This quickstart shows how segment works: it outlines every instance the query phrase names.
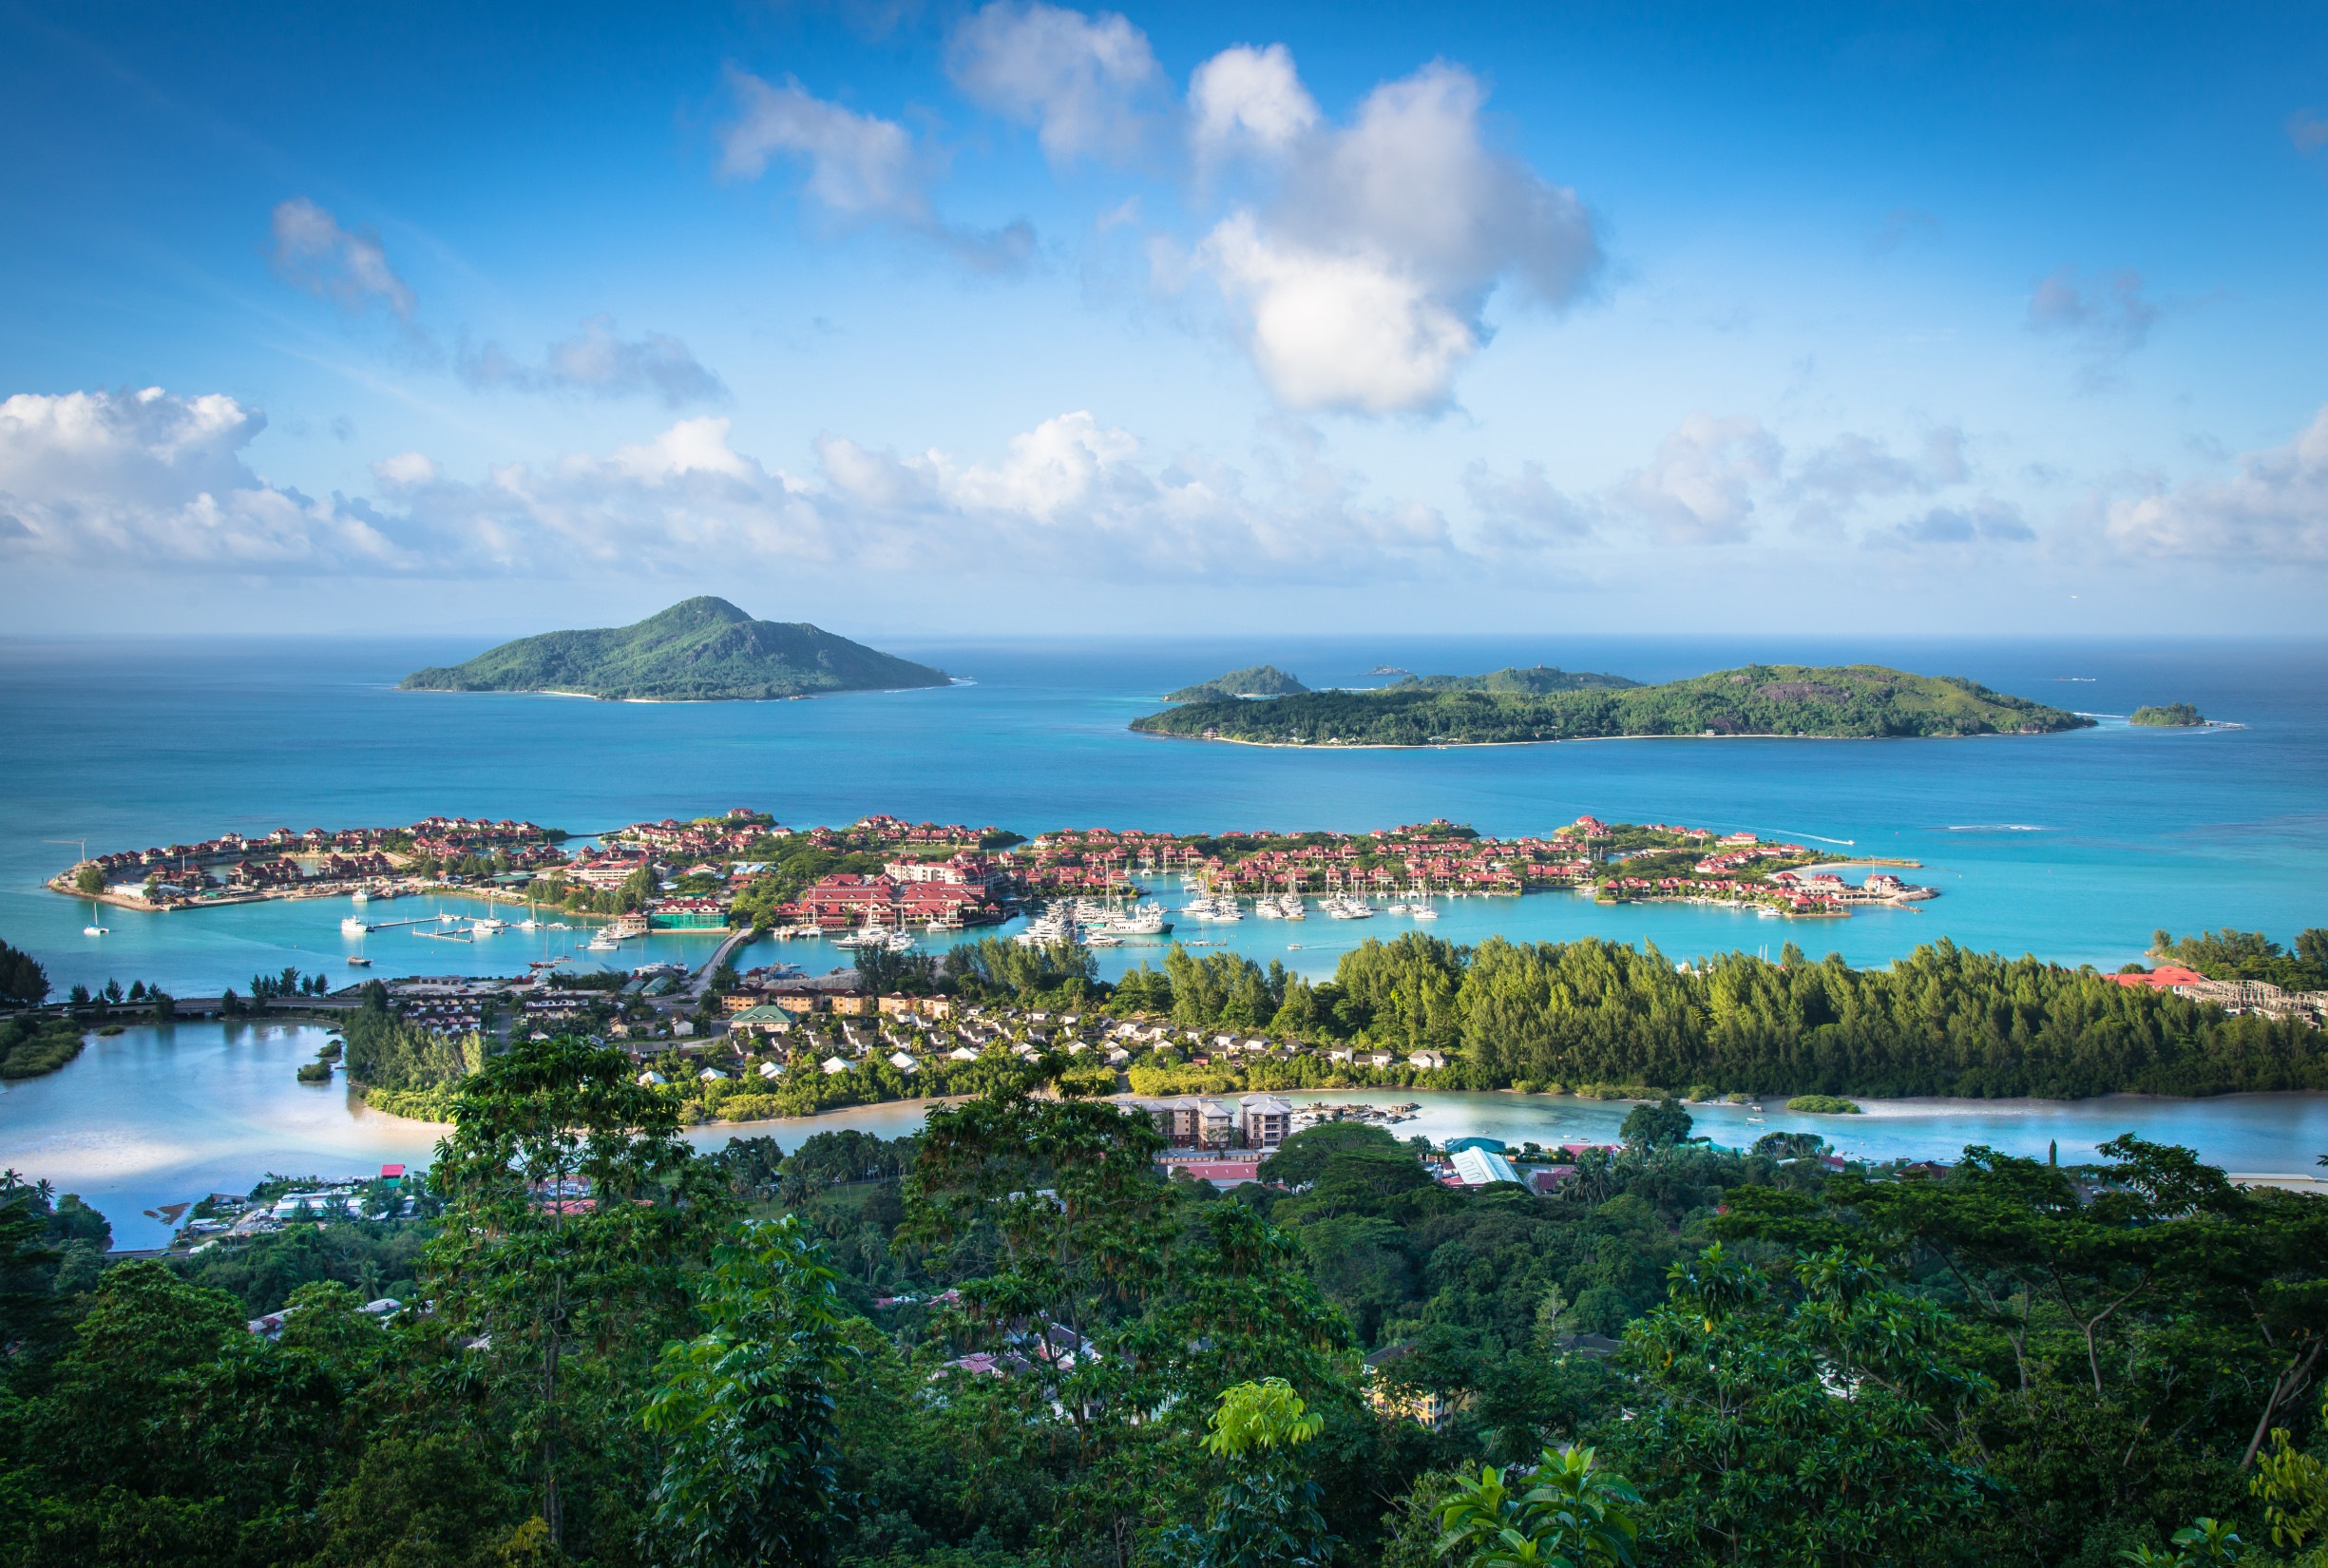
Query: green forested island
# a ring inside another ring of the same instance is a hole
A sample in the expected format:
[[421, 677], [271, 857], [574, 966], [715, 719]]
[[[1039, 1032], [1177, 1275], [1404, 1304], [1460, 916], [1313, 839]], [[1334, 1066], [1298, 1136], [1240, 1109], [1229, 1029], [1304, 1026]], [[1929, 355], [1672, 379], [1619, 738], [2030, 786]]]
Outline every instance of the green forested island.
[[1403, 680], [1375, 691], [1313, 692], [1262, 700], [1201, 700], [1132, 721], [1143, 733], [1268, 744], [1405, 746], [1507, 743], [1626, 736], [1805, 736], [1826, 737], [1957, 736], [1997, 734], [2040, 734], [2091, 727], [2093, 721], [2057, 708], [1997, 693], [1965, 678], [1920, 676], [1875, 664], [1842, 666], [1754, 665], [1658, 685], [1621, 684], [1614, 678], [1521, 670], [1482, 677]]
[[2148, 705], [2136, 708], [2128, 718], [2129, 723], [2147, 727], [2200, 727], [2205, 725], [2208, 720], [2189, 702], [2177, 702], [2162, 706]]
[[847, 691], [941, 686], [950, 681], [945, 671], [886, 654], [810, 624], [760, 621], [722, 599], [707, 596], [687, 600], [631, 626], [553, 632], [509, 641], [455, 666], [423, 669], [404, 679], [401, 690], [552, 692], [637, 700], [772, 699]]
[[1310, 690], [1295, 676], [1269, 664], [1265, 664], [1235, 670], [1213, 679], [1180, 688], [1166, 695], [1164, 700], [1174, 703], [1251, 698], [1270, 698], [1307, 693]]

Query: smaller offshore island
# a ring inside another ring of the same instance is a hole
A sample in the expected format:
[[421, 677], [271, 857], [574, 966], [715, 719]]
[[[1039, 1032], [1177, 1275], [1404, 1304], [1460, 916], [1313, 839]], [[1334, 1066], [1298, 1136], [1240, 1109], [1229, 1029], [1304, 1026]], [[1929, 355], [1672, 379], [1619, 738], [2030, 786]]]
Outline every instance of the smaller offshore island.
[[1133, 720], [1131, 728], [1141, 733], [1266, 745], [1404, 747], [1527, 743], [1593, 738], [1758, 736], [1840, 738], [1924, 737], [2048, 734], [2095, 727], [2090, 717], [1992, 690], [1965, 678], [1921, 676], [1879, 665], [1816, 666], [1758, 664], [1660, 684], [1647, 684], [1617, 676], [1548, 667], [1510, 668], [1475, 676], [1405, 676], [1378, 688], [1313, 691], [1270, 665], [1241, 671], [1167, 695], [1177, 707]]
[[2136, 708], [2128, 717], [2128, 722], [2136, 726], [2165, 728], [2185, 728], [2209, 727], [2211, 722], [2187, 701], [2162, 705], [2147, 705]]
[[403, 679], [399, 690], [539, 693], [637, 701], [773, 700], [856, 691], [939, 687], [952, 683], [945, 671], [884, 653], [811, 624], [759, 621], [721, 598], [700, 595], [629, 626], [550, 632], [504, 643], [458, 665], [422, 669]]

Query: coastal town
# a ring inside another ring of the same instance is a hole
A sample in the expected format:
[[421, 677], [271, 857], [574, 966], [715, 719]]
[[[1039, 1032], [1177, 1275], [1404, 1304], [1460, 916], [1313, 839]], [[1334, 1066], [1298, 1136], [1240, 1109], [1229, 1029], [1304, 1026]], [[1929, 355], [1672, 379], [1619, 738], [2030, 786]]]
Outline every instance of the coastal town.
[[[609, 944], [652, 931], [755, 927], [778, 938], [899, 939], [913, 931], [960, 931], [1045, 910], [1057, 917], [1036, 939], [1110, 945], [1123, 934], [1163, 935], [1173, 929], [1158, 896], [1185, 896], [1177, 913], [1187, 920], [1439, 918], [1441, 900], [1566, 891], [1611, 903], [1686, 901], [1747, 908], [1775, 916], [1839, 916], [1862, 907], [1905, 907], [1937, 895], [1885, 869], [1846, 882], [1847, 856], [1746, 832], [1606, 821], [1589, 814], [1544, 833], [1498, 839], [1443, 819], [1366, 832], [1231, 830], [1211, 834], [1105, 828], [1048, 831], [1030, 839], [1003, 829], [867, 815], [845, 827], [788, 828], [768, 812], [741, 806], [714, 816], [643, 821], [587, 836], [522, 820], [432, 816], [404, 827], [274, 831], [97, 854], [55, 875], [51, 889], [125, 910], [159, 913], [282, 899], [346, 898], [360, 908], [342, 923], [351, 934], [428, 921], [373, 914], [367, 907], [427, 893], [525, 908], [520, 929], [593, 927]], [[494, 911], [437, 936], [472, 936], [506, 925]]]

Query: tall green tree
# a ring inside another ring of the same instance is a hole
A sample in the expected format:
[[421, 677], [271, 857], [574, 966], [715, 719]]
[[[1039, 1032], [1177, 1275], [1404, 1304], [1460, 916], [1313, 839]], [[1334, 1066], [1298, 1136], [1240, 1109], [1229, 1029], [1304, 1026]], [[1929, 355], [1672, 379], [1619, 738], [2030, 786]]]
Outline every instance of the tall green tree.
[[693, 1568], [817, 1568], [830, 1560], [845, 1501], [840, 1494], [831, 1373], [846, 1350], [837, 1274], [825, 1261], [821, 1248], [796, 1217], [749, 1224], [714, 1251], [712, 1268], [696, 1291], [704, 1331], [666, 1348], [658, 1366], [656, 1389], [643, 1413], [644, 1424], [666, 1446], [654, 1496], [654, 1533], [671, 1561]]
[[524, 1473], [535, 1488], [549, 1542], [568, 1545], [571, 1476], [589, 1476], [607, 1504], [590, 1524], [600, 1534], [617, 1532], [626, 1480], [624, 1444], [658, 1346], [686, 1329], [689, 1308], [683, 1272], [701, 1261], [732, 1209], [717, 1170], [692, 1156], [668, 1098], [638, 1085], [623, 1054], [563, 1037], [545, 1042], [522, 1042], [462, 1081], [452, 1134], [438, 1144], [429, 1184], [448, 1204], [445, 1223], [428, 1251], [426, 1284], [435, 1298], [435, 1322], [471, 1355], [499, 1396], [501, 1414]]
[[1625, 1397], [1632, 1418], [1604, 1425], [1602, 1448], [1640, 1487], [1646, 1501], [1644, 1532], [1674, 1564], [1829, 1564], [1839, 1568], [1920, 1568], [1982, 1508], [1989, 1486], [1954, 1450], [1956, 1424], [1988, 1386], [1963, 1364], [1955, 1327], [1933, 1304], [1886, 1288], [1873, 1266], [1840, 1252], [1801, 1263], [1789, 1290], [1716, 1244], [1670, 1271], [1670, 1300], [1628, 1328], [1624, 1362], [1636, 1381]]
[[1221, 1392], [1201, 1447], [1226, 1473], [1207, 1501], [1203, 1527], [1181, 1526], [1166, 1531], [1158, 1540], [1159, 1556], [1177, 1568], [1325, 1568], [1338, 1544], [1319, 1508], [1321, 1489], [1307, 1473], [1297, 1450], [1317, 1436], [1324, 1425], [1284, 1379], [1273, 1378], [1233, 1385]]

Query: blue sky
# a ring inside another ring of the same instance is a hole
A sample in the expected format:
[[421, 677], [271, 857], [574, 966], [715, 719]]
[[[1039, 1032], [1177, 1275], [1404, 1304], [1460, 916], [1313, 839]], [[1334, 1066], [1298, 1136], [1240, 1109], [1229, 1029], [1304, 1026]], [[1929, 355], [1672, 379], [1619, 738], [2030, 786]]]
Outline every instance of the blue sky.
[[0, 85], [25, 155], [0, 166], [0, 606], [16, 628], [151, 627], [510, 631], [629, 619], [694, 591], [855, 632], [1229, 628], [1990, 630], [2101, 633], [2316, 631], [2328, 537], [2328, 13], [2315, 7], [1201, 7], [1110, 11], [891, 3], [866, 6], [211, 8], [0, 8]]

